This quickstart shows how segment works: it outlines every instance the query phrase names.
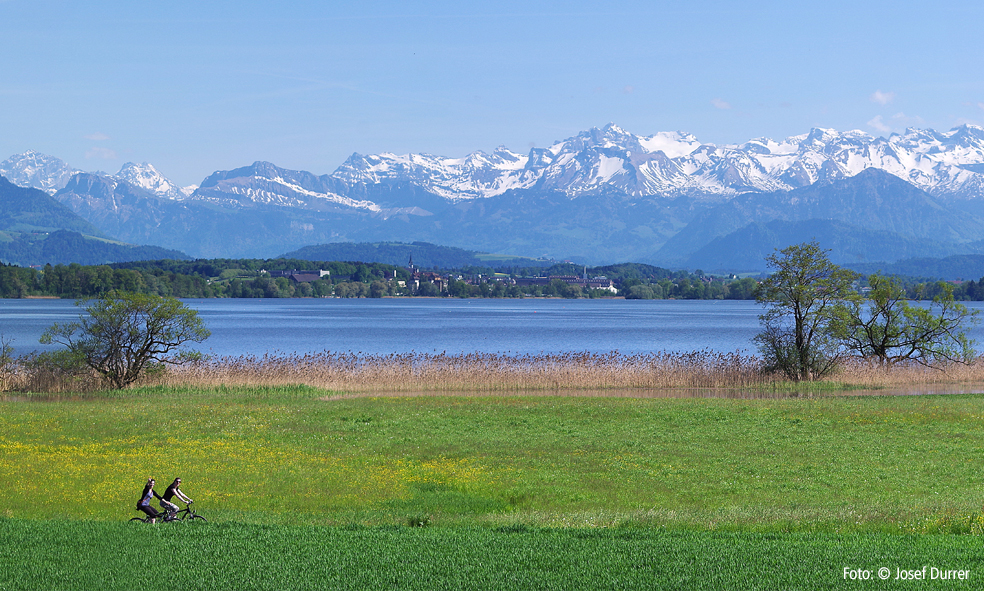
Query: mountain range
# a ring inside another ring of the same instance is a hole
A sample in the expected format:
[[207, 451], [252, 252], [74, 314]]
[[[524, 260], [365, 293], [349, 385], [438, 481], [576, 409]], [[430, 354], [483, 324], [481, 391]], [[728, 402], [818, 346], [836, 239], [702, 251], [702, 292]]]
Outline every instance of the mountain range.
[[310, 245], [344, 242], [428, 242], [480, 251], [571, 260], [593, 264], [630, 261], [714, 271], [761, 271], [764, 257], [778, 247], [816, 237], [838, 263], [869, 263], [984, 253], [984, 128], [965, 125], [946, 132], [914, 129], [885, 138], [859, 132], [818, 129], [781, 140], [759, 138], [737, 145], [717, 146], [678, 131], [638, 137], [611, 123], [521, 155], [503, 147], [458, 158], [419, 154], [352, 155], [332, 173], [321, 175], [281, 168], [266, 162], [213, 173], [196, 186], [178, 187], [149, 164], [127, 164], [116, 174], [80, 172], [54, 157], [28, 151], [0, 162], [0, 173], [15, 184], [42, 190], [105, 234], [121, 241], [180, 250], [196, 257], [269, 257]]

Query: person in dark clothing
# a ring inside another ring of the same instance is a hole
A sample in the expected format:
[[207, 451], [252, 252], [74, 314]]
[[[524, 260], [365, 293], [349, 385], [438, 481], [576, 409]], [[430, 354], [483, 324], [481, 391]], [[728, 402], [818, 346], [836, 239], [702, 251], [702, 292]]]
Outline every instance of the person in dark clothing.
[[194, 501], [187, 496], [180, 490], [181, 478], [176, 478], [166, 489], [164, 494], [160, 499], [160, 504], [167, 514], [166, 521], [173, 520], [178, 510], [178, 506], [171, 501], [172, 498], [176, 497], [186, 504], [190, 504]]
[[151, 523], [156, 523], [156, 519], [159, 515], [159, 512], [152, 506], [150, 504], [154, 497], [161, 499], [160, 495], [154, 491], [154, 486], [156, 482], [153, 478], [149, 478], [137, 503], [136, 508], [148, 515], [151, 519]]

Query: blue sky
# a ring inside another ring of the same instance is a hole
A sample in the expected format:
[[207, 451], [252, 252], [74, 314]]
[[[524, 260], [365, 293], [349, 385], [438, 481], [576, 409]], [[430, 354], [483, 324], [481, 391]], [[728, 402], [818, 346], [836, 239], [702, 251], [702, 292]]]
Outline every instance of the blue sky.
[[455, 157], [503, 145], [520, 153], [611, 122], [639, 135], [684, 130], [709, 143], [739, 143], [755, 137], [783, 138], [816, 128], [860, 129], [877, 136], [913, 126], [945, 130], [964, 123], [984, 124], [984, 52], [979, 48], [984, 6], [980, 1], [892, 2], [839, 1], [647, 2], [467, 2], [250, 2], [0, 0], [0, 159], [30, 149], [54, 155], [83, 170], [115, 172], [125, 161], [150, 162], [179, 185], [198, 183], [209, 174], [262, 160], [319, 174], [330, 173], [352, 153], [423, 152]]

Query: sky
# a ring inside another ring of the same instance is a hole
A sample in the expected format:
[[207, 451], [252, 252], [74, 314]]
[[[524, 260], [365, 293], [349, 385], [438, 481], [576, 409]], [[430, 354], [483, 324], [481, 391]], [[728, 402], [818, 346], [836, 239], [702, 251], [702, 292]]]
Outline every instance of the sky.
[[678, 1], [562, 2], [512, 1], [228, 1], [0, 0], [0, 159], [31, 149], [55, 156], [82, 170], [116, 172], [125, 162], [148, 162], [179, 185], [197, 184], [209, 174], [265, 160], [284, 168], [327, 174], [355, 153], [424, 153], [454, 157], [504, 146], [521, 154], [611, 122], [644, 137], [663, 131], [689, 132], [705, 143], [734, 144], [760, 137], [780, 139], [820, 127], [885, 136], [911, 127], [947, 130], [966, 123], [984, 125], [984, 52], [979, 49], [984, 3], [973, 1]]

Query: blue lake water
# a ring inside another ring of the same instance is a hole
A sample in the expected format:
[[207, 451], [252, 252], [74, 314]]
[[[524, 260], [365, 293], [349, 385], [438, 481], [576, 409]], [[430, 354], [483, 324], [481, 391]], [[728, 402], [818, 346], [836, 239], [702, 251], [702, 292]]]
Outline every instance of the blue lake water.
[[[655, 351], [691, 351], [704, 349], [727, 352], [755, 350], [751, 340], [758, 331], [761, 306], [751, 301], [599, 300], [524, 299], [520, 300], [398, 298], [388, 299], [228, 299], [182, 300], [201, 314], [213, 336], [198, 348], [204, 352], [222, 356], [320, 352], [325, 350], [369, 353], [448, 352], [556, 353], [568, 351], [639, 353]], [[37, 343], [40, 334], [53, 323], [77, 320], [80, 311], [71, 300], [0, 300], [0, 333], [14, 346], [16, 354], [44, 348]], [[980, 343], [984, 342], [984, 329], [976, 328], [969, 335]], [[978, 301], [968, 306], [983, 309]]]

